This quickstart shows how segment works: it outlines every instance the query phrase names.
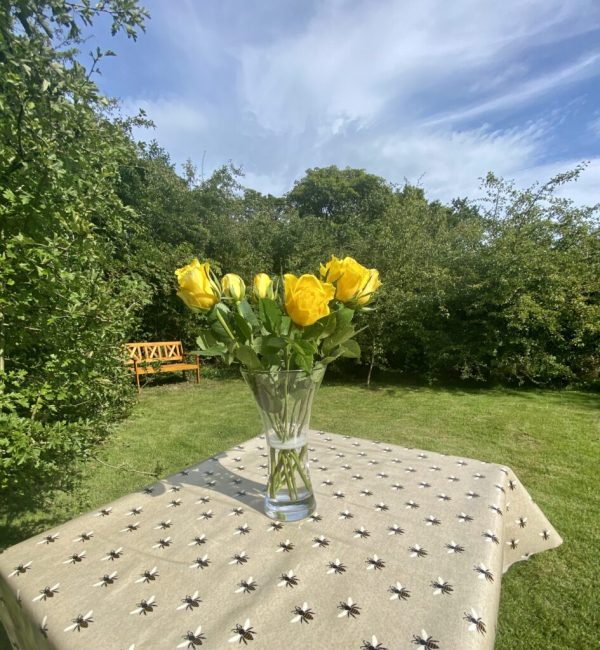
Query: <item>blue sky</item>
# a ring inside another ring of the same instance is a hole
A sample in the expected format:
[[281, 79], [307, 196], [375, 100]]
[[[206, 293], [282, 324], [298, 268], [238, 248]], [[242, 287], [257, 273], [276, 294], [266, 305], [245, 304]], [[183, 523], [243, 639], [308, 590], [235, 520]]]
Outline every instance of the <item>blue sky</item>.
[[97, 82], [105, 93], [121, 99], [123, 113], [132, 114], [143, 107], [157, 129], [136, 135], [145, 140], [156, 139], [179, 165], [189, 157], [199, 167], [203, 157], [205, 175], [230, 160], [245, 169], [245, 184], [258, 190], [278, 194], [286, 192], [307, 168], [333, 164], [363, 168], [401, 185], [406, 180], [423, 185], [428, 196], [446, 201], [458, 196], [476, 197], [480, 178], [490, 170], [524, 185], [543, 180], [584, 160], [591, 161], [579, 182], [566, 192], [579, 203], [600, 202], [600, 0], [505, 0], [496, 3], [477, 0], [251, 0], [145, 0], [151, 19], [137, 42], [102, 35], [88, 43], [112, 48], [119, 56], [104, 60]]

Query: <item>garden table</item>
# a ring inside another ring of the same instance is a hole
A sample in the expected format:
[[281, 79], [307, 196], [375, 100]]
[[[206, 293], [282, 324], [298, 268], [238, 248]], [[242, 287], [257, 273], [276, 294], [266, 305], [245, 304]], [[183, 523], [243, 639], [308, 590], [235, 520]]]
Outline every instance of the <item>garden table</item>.
[[413, 647], [446, 650], [493, 649], [502, 575], [512, 563], [560, 544], [562, 540], [508, 467], [323, 432], [311, 432], [310, 458], [318, 511], [305, 521], [281, 524], [262, 515], [262, 497], [267, 468], [267, 451], [264, 438], [256, 438], [137, 492], [10, 548], [0, 556], [0, 617], [15, 648], [23, 650], [66, 649], [136, 650], [182, 648], [281, 648], [391, 650]]

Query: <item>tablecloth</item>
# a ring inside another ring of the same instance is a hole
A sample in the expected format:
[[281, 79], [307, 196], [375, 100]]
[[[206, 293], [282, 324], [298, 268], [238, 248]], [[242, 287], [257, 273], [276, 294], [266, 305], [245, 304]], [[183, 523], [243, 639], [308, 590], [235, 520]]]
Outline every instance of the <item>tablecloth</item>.
[[281, 648], [392, 650], [403, 648], [458, 650], [493, 648], [502, 575], [512, 563], [561, 544], [562, 540], [509, 467], [319, 431], [310, 433], [311, 472], [317, 499], [317, 511], [307, 520], [294, 523], [271, 522], [261, 511], [267, 468], [267, 448], [261, 436], [11, 548], [0, 555], [0, 617], [15, 648], [22, 650], [72, 649], [125, 650], [224, 648], [247, 646], [253, 650]]

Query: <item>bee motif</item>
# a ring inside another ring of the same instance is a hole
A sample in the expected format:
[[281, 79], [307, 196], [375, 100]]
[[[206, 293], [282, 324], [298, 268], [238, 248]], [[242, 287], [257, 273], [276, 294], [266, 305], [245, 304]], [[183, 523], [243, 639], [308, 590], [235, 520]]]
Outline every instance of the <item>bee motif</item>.
[[446, 544], [446, 548], [448, 549], [448, 553], [462, 553], [466, 550], [465, 549], [462, 545], [458, 544], [453, 541], [449, 542], [451, 543]]
[[133, 522], [135, 523], [128, 524], [125, 528], [120, 530], [120, 532], [133, 532], [137, 531], [141, 523], [137, 522]]
[[432, 515], [428, 515], [424, 520], [427, 526], [434, 526], [441, 525], [441, 520], [436, 517]]
[[106, 507], [108, 508], [103, 508], [98, 512], [93, 516], [99, 517], [97, 516], [105, 517], [110, 515], [112, 511], [112, 507]]
[[294, 544], [288, 539], [286, 539], [285, 542], [281, 542], [279, 543], [279, 547], [276, 552], [287, 552], [285, 553], [292, 551], [294, 548]]
[[371, 465], [375, 465], [379, 464], [378, 461], [372, 459], [368, 461], [368, 464]]
[[114, 561], [115, 559], [119, 559], [123, 554], [123, 552], [122, 547], [118, 547], [120, 548], [110, 550], [101, 560], [105, 561], [107, 560]]
[[462, 459], [459, 459], [456, 463], [457, 465], [462, 466], [466, 466], [468, 463]]
[[143, 599], [138, 603], [136, 608], [130, 612], [131, 615], [136, 614], [142, 615], [142, 613], [145, 617], [148, 613], [152, 613], [158, 605], [155, 601], [155, 596], [153, 595], [147, 600]]
[[371, 533], [362, 526], [361, 527], [354, 530], [354, 538], [358, 538], [365, 539], [369, 537]]
[[72, 619], [72, 624], [64, 629], [65, 632], [77, 630], [79, 632], [83, 628], [89, 627], [89, 624], [93, 622], [93, 611], [91, 610], [84, 615], [80, 614], [74, 619]]
[[342, 611], [338, 614], [338, 618], [341, 618], [345, 616], [348, 618], [356, 618], [360, 613], [361, 608], [353, 602], [352, 598], [349, 597], [346, 602], [340, 602], [337, 608]]
[[214, 515], [213, 514], [212, 510], [207, 510], [209, 511], [202, 512], [200, 516], [199, 515], [198, 520], [207, 520], [213, 518]]
[[206, 504], [210, 502], [210, 497], [208, 496], [202, 496], [197, 502], [196, 500], [196, 504]]
[[127, 514], [127, 516], [136, 516], [141, 514], [143, 510], [143, 508], [141, 507], [133, 507]]
[[244, 512], [243, 508], [239, 507], [234, 507], [231, 511], [228, 516], [241, 516]]
[[446, 502], [451, 500], [451, 497], [445, 494], [445, 493], [441, 493], [437, 495], [437, 498], [441, 501]]
[[478, 472], [473, 475], [473, 478], [477, 480], [484, 479], [485, 477], [486, 476]]
[[466, 493], [465, 494], [468, 499], [479, 498], [480, 496], [479, 494], [473, 491], [470, 491]]
[[495, 488], [500, 491], [500, 492], [505, 493], [505, 488], [502, 486], [498, 484], [495, 484]]
[[322, 548], [326, 548], [330, 543], [328, 539], [327, 539], [322, 535], [319, 536], [314, 538], [313, 537], [313, 542], [312, 547], [315, 548], [317, 547]]
[[373, 494], [374, 493], [370, 490], [368, 489], [364, 489], [360, 491], [361, 496], [372, 496]]
[[319, 522], [322, 520], [322, 516], [317, 512], [316, 512], [311, 515], [310, 516], [311, 521], [315, 522]]
[[237, 496], [242, 497], [247, 495], [247, 491], [245, 490], [238, 490], [236, 493]]
[[527, 523], [527, 518], [525, 517], [520, 517], [514, 522], [518, 523], [519, 527], [522, 528], [526, 527]]
[[242, 525], [237, 527], [235, 532], [234, 535], [246, 535], [250, 533], [251, 529], [247, 523], [245, 523]]
[[419, 482], [419, 488], [421, 489], [426, 488], [430, 488], [431, 486], [431, 484], [427, 482], [423, 481]]
[[342, 563], [341, 563], [339, 559], [334, 560], [336, 561], [331, 561], [327, 564], [328, 568], [327, 573], [330, 574], [337, 574], [335, 575], [343, 574], [346, 570], [346, 566]]
[[42, 600], [45, 601], [49, 598], [53, 598], [55, 594], [59, 592], [60, 583], [56, 583], [55, 585], [51, 587], [47, 586], [40, 590], [39, 595], [33, 598], [32, 601], [35, 602]]
[[436, 650], [439, 648], [438, 641], [431, 636], [424, 630], [422, 630], [420, 635], [413, 635], [412, 644], [423, 647], [427, 650]]
[[22, 563], [16, 566], [12, 572], [10, 573], [8, 577], [19, 576], [24, 574], [29, 570], [30, 570], [32, 563], [31, 561], [30, 561], [26, 563]]
[[328, 470], [328, 467], [326, 466], [320, 466], [317, 468], [319, 471], [323, 471], [323, 472]]
[[280, 577], [280, 581], [277, 586], [293, 587], [297, 586], [299, 582], [299, 578], [294, 574], [293, 570], [289, 570], [286, 574], [282, 574]]
[[184, 641], [177, 646], [178, 649], [185, 648], [189, 650], [194, 650], [197, 646], [201, 646], [206, 639], [205, 635], [201, 632], [202, 628], [200, 624], [194, 632], [188, 631], [183, 637]]
[[67, 560], [62, 563], [64, 564], [75, 564], [80, 563], [84, 560], [86, 555], [86, 551], [81, 551], [83, 552], [73, 554], [69, 556]]
[[453, 475], [451, 475], [447, 477], [447, 478], [449, 482], [459, 482], [460, 480], [459, 478]]
[[389, 506], [382, 502], [375, 504], [374, 509], [380, 512], [385, 512], [389, 510]]
[[336, 491], [332, 496], [337, 499], [341, 499], [345, 498], [345, 494], [344, 493], [340, 491]]
[[237, 641], [241, 644], [243, 642], [246, 646], [248, 641], [254, 640], [254, 636], [257, 634], [254, 630], [250, 625], [250, 620], [246, 619], [244, 625], [237, 624], [231, 631], [236, 635], [228, 640], [231, 644]]
[[379, 472], [376, 474], [377, 478], [384, 479], [384, 478], [388, 478], [388, 474], [384, 472]]
[[[238, 485], [242, 483], [242, 479], [238, 478], [235, 478], [231, 480], [231, 483], [235, 485]], [[258, 467], [265, 470], [267, 467], [267, 465], [263, 464]]]
[[202, 534], [199, 536], [194, 537], [192, 541], [187, 545], [189, 546], [202, 545], [206, 543], [207, 539], [205, 534]]
[[167, 537], [165, 538], [161, 538], [157, 543], [152, 546], [152, 548], [157, 548], [164, 549], [170, 547], [172, 543], [171, 537]]
[[388, 535], [399, 535], [404, 534], [405, 531], [398, 524], [394, 524], [388, 527]]
[[420, 452], [421, 453], [417, 454], [417, 457], [421, 459], [425, 459], [428, 458], [427, 454]]
[[509, 479], [509, 487], [511, 491], [514, 491], [516, 489], [517, 485], [515, 481], [511, 479], [510, 481]]
[[148, 495], [152, 494], [154, 492], [154, 488], [152, 487], [145, 487], [143, 490], [143, 494]]
[[193, 609], [199, 607], [199, 604], [202, 602], [198, 595], [198, 591], [196, 591], [191, 595], [186, 595], [181, 601], [182, 604], [177, 607], [177, 610], [185, 609], [187, 611], [193, 611]]
[[474, 521], [473, 517], [463, 512], [461, 512], [457, 517], [461, 523], [470, 522]]
[[366, 452], [362, 451], [360, 453], [359, 451], [357, 455], [360, 457], [365, 457], [367, 455]]
[[298, 622], [303, 623], [308, 623], [314, 619], [315, 614], [313, 610], [309, 608], [308, 604], [306, 602], [301, 606], [296, 606], [292, 612], [295, 616], [289, 621], [292, 623]]
[[142, 573], [140, 578], [135, 583], [142, 583], [140, 582], [148, 583], [157, 579], [160, 575], [157, 570], [156, 566], [149, 570], [146, 570]]
[[42, 635], [46, 638], [47, 638], [48, 629], [47, 620], [47, 616], [44, 616], [41, 623], [39, 627], [39, 629]]
[[269, 531], [281, 531], [284, 527], [283, 523], [277, 521], [273, 521], [275, 522], [270, 523], [267, 529]]
[[411, 466], [410, 466], [405, 469], [405, 472], [410, 473], [415, 473], [417, 470]]
[[[209, 487], [213, 487], [216, 485], [217, 481], [215, 480], [207, 480], [205, 483], [205, 485]], [[243, 465], [242, 467], [238, 467], [237, 469], [243, 469]]]
[[234, 554], [231, 561], [229, 563], [230, 565], [235, 564], [241, 565], [247, 563], [249, 559], [249, 557], [245, 551], [242, 551], [242, 552]]
[[49, 544], [53, 543], [59, 538], [59, 534], [57, 533], [53, 533], [55, 534], [50, 534], [46, 536], [40, 541], [37, 543], [38, 545], [45, 544]]
[[73, 540], [74, 544], [76, 542], [83, 542], [91, 540], [93, 537], [93, 531], [88, 531], [90, 532], [85, 532], [81, 533], [78, 537]]
[[347, 464], [343, 464], [342, 466], [341, 464], [341, 468], [347, 471], [352, 469], [351, 465]]
[[449, 583], [445, 581], [439, 576], [438, 579], [431, 582], [431, 587], [434, 589], [433, 594], [436, 595], [450, 595], [454, 590], [453, 586]]
[[549, 531], [545, 529], [539, 534], [543, 539], [544, 540], [548, 540], [550, 535]]
[[347, 520], [353, 518], [353, 515], [347, 510], [340, 512], [339, 515], [338, 519], [343, 520], [341, 519]]
[[402, 463], [402, 461], [398, 458], [394, 458], [393, 457], [392, 462], [398, 464]]
[[517, 547], [519, 543], [519, 539], [516, 539], [512, 538], [511, 540], [507, 542], [507, 546], [508, 544], [512, 550], [515, 550]]
[[107, 587], [113, 584], [119, 578], [116, 571], [110, 574], [106, 574], [101, 578], [99, 582], [96, 583], [92, 586], [97, 587]]
[[183, 470], [178, 473], [182, 476], [188, 476], [189, 474], [189, 470]]
[[427, 556], [428, 552], [417, 544], [414, 545], [410, 547], [409, 546], [409, 550], [412, 558], [417, 557], [421, 558]]
[[406, 502], [405, 501], [406, 509], [417, 509], [420, 507], [419, 504], [418, 504], [412, 500], [410, 500]]
[[382, 644], [378, 642], [377, 638], [373, 634], [371, 641], [367, 641], [363, 640], [363, 645], [361, 646], [361, 650], [387, 650], [387, 648]]
[[489, 508], [493, 511], [500, 516], [503, 516], [503, 512], [502, 512], [501, 508], [495, 505], [490, 505]]
[[483, 580], [484, 579], [489, 582], [493, 582], [494, 580], [492, 572], [483, 564], [479, 563], [481, 564], [473, 566], [473, 570], [478, 573], [478, 577]]
[[402, 585], [398, 581], [396, 584], [389, 587], [388, 591], [392, 594], [389, 599], [392, 600], [396, 599], [401, 600], [407, 600], [410, 596], [410, 591]]
[[380, 570], [385, 568], [385, 562], [376, 555], [373, 555], [373, 557], [368, 558], [365, 563], [367, 564], [367, 570]]
[[441, 469], [440, 467], [436, 465], [433, 465], [429, 467], [430, 471], [441, 471]]
[[250, 593], [256, 590], [257, 585], [256, 580], [255, 582], [251, 576], [246, 580], [242, 580], [239, 584], [239, 588], [235, 590], [235, 593]]
[[171, 500], [167, 506], [166, 505], [167, 508], [174, 507], [179, 507], [182, 503], [182, 499], [180, 498], [176, 498], [178, 499]]
[[198, 568], [203, 569], [209, 566], [210, 562], [209, 558], [208, 560], [208, 555], [205, 554], [204, 556], [200, 557], [197, 558], [191, 566], [190, 564], [190, 568]]
[[499, 540], [495, 533], [489, 530], [486, 531], [482, 533], [482, 535], [486, 540], [486, 541], [490, 541], [495, 544], [497, 545], [499, 544]]
[[482, 634], [486, 634], [486, 626], [485, 624], [473, 608], [469, 613], [465, 612], [463, 617], [469, 624], [468, 631], [476, 631]]
[[180, 486], [176, 486], [174, 485], [175, 486], [171, 486], [169, 490], [171, 492], [175, 492], [175, 493], [180, 491], [181, 489], [181, 487]]

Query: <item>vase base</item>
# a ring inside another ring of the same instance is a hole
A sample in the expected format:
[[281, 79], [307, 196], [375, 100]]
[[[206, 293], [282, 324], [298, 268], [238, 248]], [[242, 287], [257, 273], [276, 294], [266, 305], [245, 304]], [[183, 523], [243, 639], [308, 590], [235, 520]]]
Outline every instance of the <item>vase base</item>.
[[310, 494], [303, 499], [296, 501], [287, 501], [283, 502], [272, 499], [267, 496], [264, 503], [264, 510], [266, 515], [273, 520], [284, 522], [289, 522], [298, 521], [307, 518], [315, 511], [316, 503], [314, 495]]

